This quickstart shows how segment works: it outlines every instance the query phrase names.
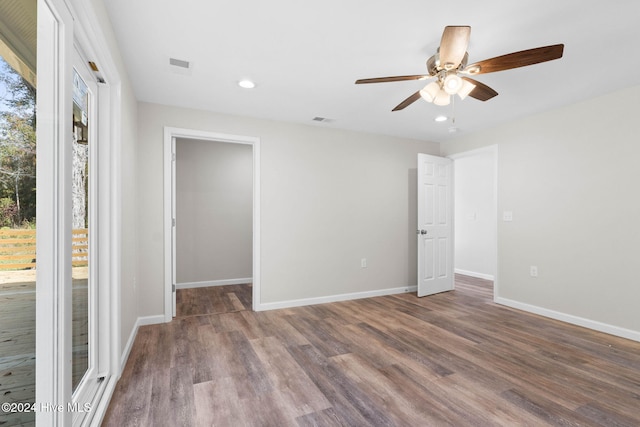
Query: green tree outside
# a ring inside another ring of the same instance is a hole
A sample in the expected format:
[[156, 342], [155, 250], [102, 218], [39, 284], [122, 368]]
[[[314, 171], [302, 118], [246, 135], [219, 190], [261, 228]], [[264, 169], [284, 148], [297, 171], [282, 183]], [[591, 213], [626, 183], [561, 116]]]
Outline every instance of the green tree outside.
[[36, 90], [0, 57], [0, 227], [23, 228], [35, 227], [36, 207]]

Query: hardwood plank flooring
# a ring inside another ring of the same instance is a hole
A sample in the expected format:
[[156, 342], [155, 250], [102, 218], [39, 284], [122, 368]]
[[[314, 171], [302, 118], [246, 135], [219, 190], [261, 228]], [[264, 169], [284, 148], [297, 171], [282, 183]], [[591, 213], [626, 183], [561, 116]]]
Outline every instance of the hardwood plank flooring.
[[104, 426], [476, 426], [640, 426], [640, 343], [631, 341], [493, 304], [491, 282], [457, 275], [455, 291], [422, 298], [406, 294], [255, 313], [251, 311], [251, 286], [239, 285], [178, 291], [178, 317], [170, 323], [141, 327], [103, 423]]
[[211, 287], [202, 287], [196, 288], [178, 289], [176, 293], [176, 317], [181, 317], [198, 315], [227, 313], [252, 309], [252, 284], [243, 284], [241, 285], [230, 285]]

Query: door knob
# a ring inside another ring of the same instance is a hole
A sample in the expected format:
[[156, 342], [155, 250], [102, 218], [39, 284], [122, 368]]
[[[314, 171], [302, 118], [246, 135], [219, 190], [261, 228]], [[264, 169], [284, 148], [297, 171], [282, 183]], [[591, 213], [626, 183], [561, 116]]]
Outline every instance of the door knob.
[[417, 230], [416, 234], [426, 235], [427, 234], [427, 230], [419, 229], [421, 230]]

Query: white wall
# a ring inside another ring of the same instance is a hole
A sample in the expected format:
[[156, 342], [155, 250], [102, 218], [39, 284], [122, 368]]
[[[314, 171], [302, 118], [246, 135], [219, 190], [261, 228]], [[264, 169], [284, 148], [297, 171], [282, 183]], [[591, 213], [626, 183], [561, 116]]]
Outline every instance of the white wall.
[[[141, 315], [158, 315], [163, 313], [163, 241], [163, 127], [167, 126], [258, 137], [261, 145], [261, 302], [268, 303], [392, 288], [416, 284], [415, 201], [416, 155], [419, 151], [437, 155], [440, 146], [435, 143], [330, 129], [325, 127], [290, 124], [145, 103], [139, 103], [139, 151], [146, 153], [138, 158], [139, 207], [144, 213], [139, 224], [140, 290], [146, 297], [140, 301]], [[360, 268], [360, 258], [368, 258], [368, 268]]]
[[[500, 222], [498, 228], [498, 297], [507, 303], [511, 303], [603, 329], [612, 329], [621, 335], [640, 339], [640, 290], [637, 267], [640, 256], [640, 200], [638, 196], [640, 145], [638, 141], [638, 115], [640, 111], [640, 86], [520, 120], [489, 130], [460, 138], [442, 145], [443, 155], [494, 144], [499, 144], [498, 191], [498, 212], [513, 211], [513, 222]], [[539, 268], [539, 277], [531, 278], [528, 270], [532, 264]]]
[[460, 154], [454, 158], [455, 218], [455, 264], [456, 272], [486, 279], [493, 280], [496, 266], [496, 232], [495, 165], [497, 152], [492, 148], [488, 148]]
[[178, 138], [176, 144], [176, 274], [177, 284], [198, 284], [215, 281], [252, 278], [252, 248], [253, 154], [251, 145]]

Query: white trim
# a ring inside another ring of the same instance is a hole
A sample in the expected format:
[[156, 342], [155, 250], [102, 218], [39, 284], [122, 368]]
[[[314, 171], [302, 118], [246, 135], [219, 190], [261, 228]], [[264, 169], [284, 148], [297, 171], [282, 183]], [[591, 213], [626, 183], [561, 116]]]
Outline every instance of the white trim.
[[173, 293], [172, 287], [173, 275], [173, 241], [172, 237], [173, 229], [173, 205], [172, 201], [173, 193], [172, 177], [173, 147], [173, 137], [172, 132], [165, 127], [164, 132], [164, 145], [163, 149], [164, 153], [163, 178], [164, 200], [163, 206], [164, 220], [164, 313], [165, 321], [169, 322], [173, 317], [173, 307], [172, 303]]
[[142, 326], [153, 325], [157, 324], [166, 323], [163, 315], [154, 315], [152, 316], [144, 316], [138, 317], [137, 321], [136, 322], [136, 328]]
[[164, 235], [164, 293], [165, 297], [164, 312], [164, 318], [167, 323], [173, 318], [172, 299], [172, 279], [174, 270], [172, 255], [173, 248], [172, 233], [173, 222], [172, 207], [173, 194], [172, 175], [172, 138], [180, 138], [204, 140], [252, 145], [253, 151], [253, 241], [252, 249], [253, 253], [253, 283], [252, 292], [253, 310], [259, 311], [260, 303], [260, 213], [260, 139], [257, 137], [236, 135], [190, 129], [170, 127], [166, 126], [164, 130]]
[[118, 381], [118, 376], [112, 375], [106, 378], [107, 382], [103, 389], [95, 406], [92, 406], [91, 415], [91, 421], [89, 425], [92, 427], [98, 427], [101, 425], [105, 415], [109, 406], [110, 401], [113, 394]]
[[176, 289], [186, 289], [193, 288], [210, 287], [230, 285], [247, 284], [252, 283], [253, 279], [251, 277], [247, 278], [227, 279], [206, 281], [192, 282], [176, 283]]
[[[38, 72], [37, 187], [38, 197], [37, 212], [38, 254], [36, 316], [36, 401], [66, 406], [72, 398], [70, 375], [71, 347], [67, 330], [71, 323], [71, 291], [65, 288], [70, 281], [71, 226], [70, 203], [70, 150], [67, 143], [71, 138], [70, 118], [71, 112], [71, 76], [74, 38], [83, 53], [100, 65], [101, 73], [111, 85], [99, 88], [100, 118], [97, 122], [101, 140], [111, 142], [107, 145], [99, 144], [105, 150], [98, 165], [99, 181], [105, 184], [98, 192], [104, 211], [101, 208], [102, 225], [98, 242], [103, 250], [100, 256], [98, 271], [105, 286], [101, 288], [100, 319], [107, 322], [99, 335], [101, 348], [107, 350], [100, 355], [103, 362], [99, 374], [105, 376], [105, 382], [98, 386], [98, 396], [107, 396], [105, 401], [95, 401], [97, 407], [107, 405], [110, 394], [104, 394], [108, 384], [115, 382], [119, 374], [120, 332], [120, 266], [118, 257], [120, 246], [120, 175], [118, 170], [120, 138], [119, 118], [120, 112], [120, 83], [119, 76], [92, 5], [80, 0], [38, 0]], [[72, 417], [68, 411], [45, 411], [36, 413], [36, 422], [39, 426], [70, 425]], [[86, 424], [90, 422], [88, 415], [81, 423]]]
[[417, 286], [406, 286], [404, 287], [391, 288], [385, 289], [360, 292], [308, 298], [261, 304], [256, 311], [262, 311], [312, 305], [351, 300], [406, 293], [417, 292]]
[[458, 153], [451, 154], [445, 157], [455, 160], [462, 158], [474, 156], [488, 152], [497, 152], [497, 144], [492, 145], [471, 150]]
[[[65, 149], [65, 143], [70, 138], [71, 90], [71, 80], [70, 75], [73, 44], [73, 20], [67, 7], [62, 0], [37, 0], [37, 31], [38, 91], [37, 104], [38, 120], [36, 132], [37, 178], [37, 250], [38, 267], [36, 271], [36, 397], [36, 402], [65, 406], [71, 393], [71, 381], [66, 382], [66, 374], [70, 374], [66, 361], [71, 359], [71, 345], [66, 346], [64, 328], [66, 315], [70, 315], [69, 304], [71, 292], [64, 292], [65, 284], [70, 283], [71, 275], [69, 259], [71, 242], [69, 206], [70, 199], [64, 190], [71, 177], [68, 167], [70, 150]], [[40, 411], [35, 414], [37, 426], [68, 425], [69, 418], [66, 413]]]
[[535, 314], [594, 330], [616, 336], [640, 342], [640, 331], [636, 331], [604, 323], [564, 313], [537, 306], [532, 305], [500, 297], [496, 297], [496, 303]]
[[[120, 124], [121, 108], [121, 82], [119, 73], [96, 13], [92, 5], [81, 0], [67, 0], [74, 18], [73, 30], [76, 49], [79, 49], [84, 60], [90, 60], [98, 64], [99, 72], [90, 72], [93, 81], [98, 81], [96, 94], [99, 103], [97, 120], [98, 132], [98, 164], [94, 166], [97, 170], [96, 183], [99, 189], [95, 191], [98, 213], [98, 220], [93, 222], [99, 229], [93, 233], [98, 246], [98, 259], [93, 258], [92, 267], [97, 273], [99, 308], [98, 334], [97, 376], [105, 379], [97, 384], [97, 391], [92, 400], [93, 407], [107, 407], [113, 390], [106, 390], [110, 387], [114, 387], [120, 374], [121, 319], [120, 294], [122, 280], [120, 263], [121, 249], [121, 201], [122, 194], [120, 165], [121, 132]], [[104, 415], [93, 410], [85, 419], [74, 414], [74, 425], [98, 425]]]
[[100, 144], [100, 166], [103, 177], [101, 183], [105, 185], [98, 192], [102, 206], [100, 215], [103, 226], [100, 242], [102, 247], [99, 271], [101, 282], [111, 284], [101, 290], [100, 306], [103, 310], [100, 321], [103, 326], [100, 349], [101, 354], [100, 375], [104, 374], [106, 370], [117, 378], [120, 374], [119, 360], [121, 341], [121, 264], [120, 260], [121, 252], [122, 215], [121, 152], [122, 143], [121, 120], [121, 77], [93, 5], [83, 0], [66, 0], [71, 7], [76, 23], [74, 27], [74, 35], [85, 57], [95, 62], [100, 69], [95, 75], [107, 82], [98, 86], [100, 119], [98, 123], [100, 127], [100, 141], [108, 141], [108, 144]]
[[489, 274], [474, 272], [456, 268], [455, 271], [456, 274], [459, 274], [473, 277], [492, 281], [494, 280], [494, 276]]

